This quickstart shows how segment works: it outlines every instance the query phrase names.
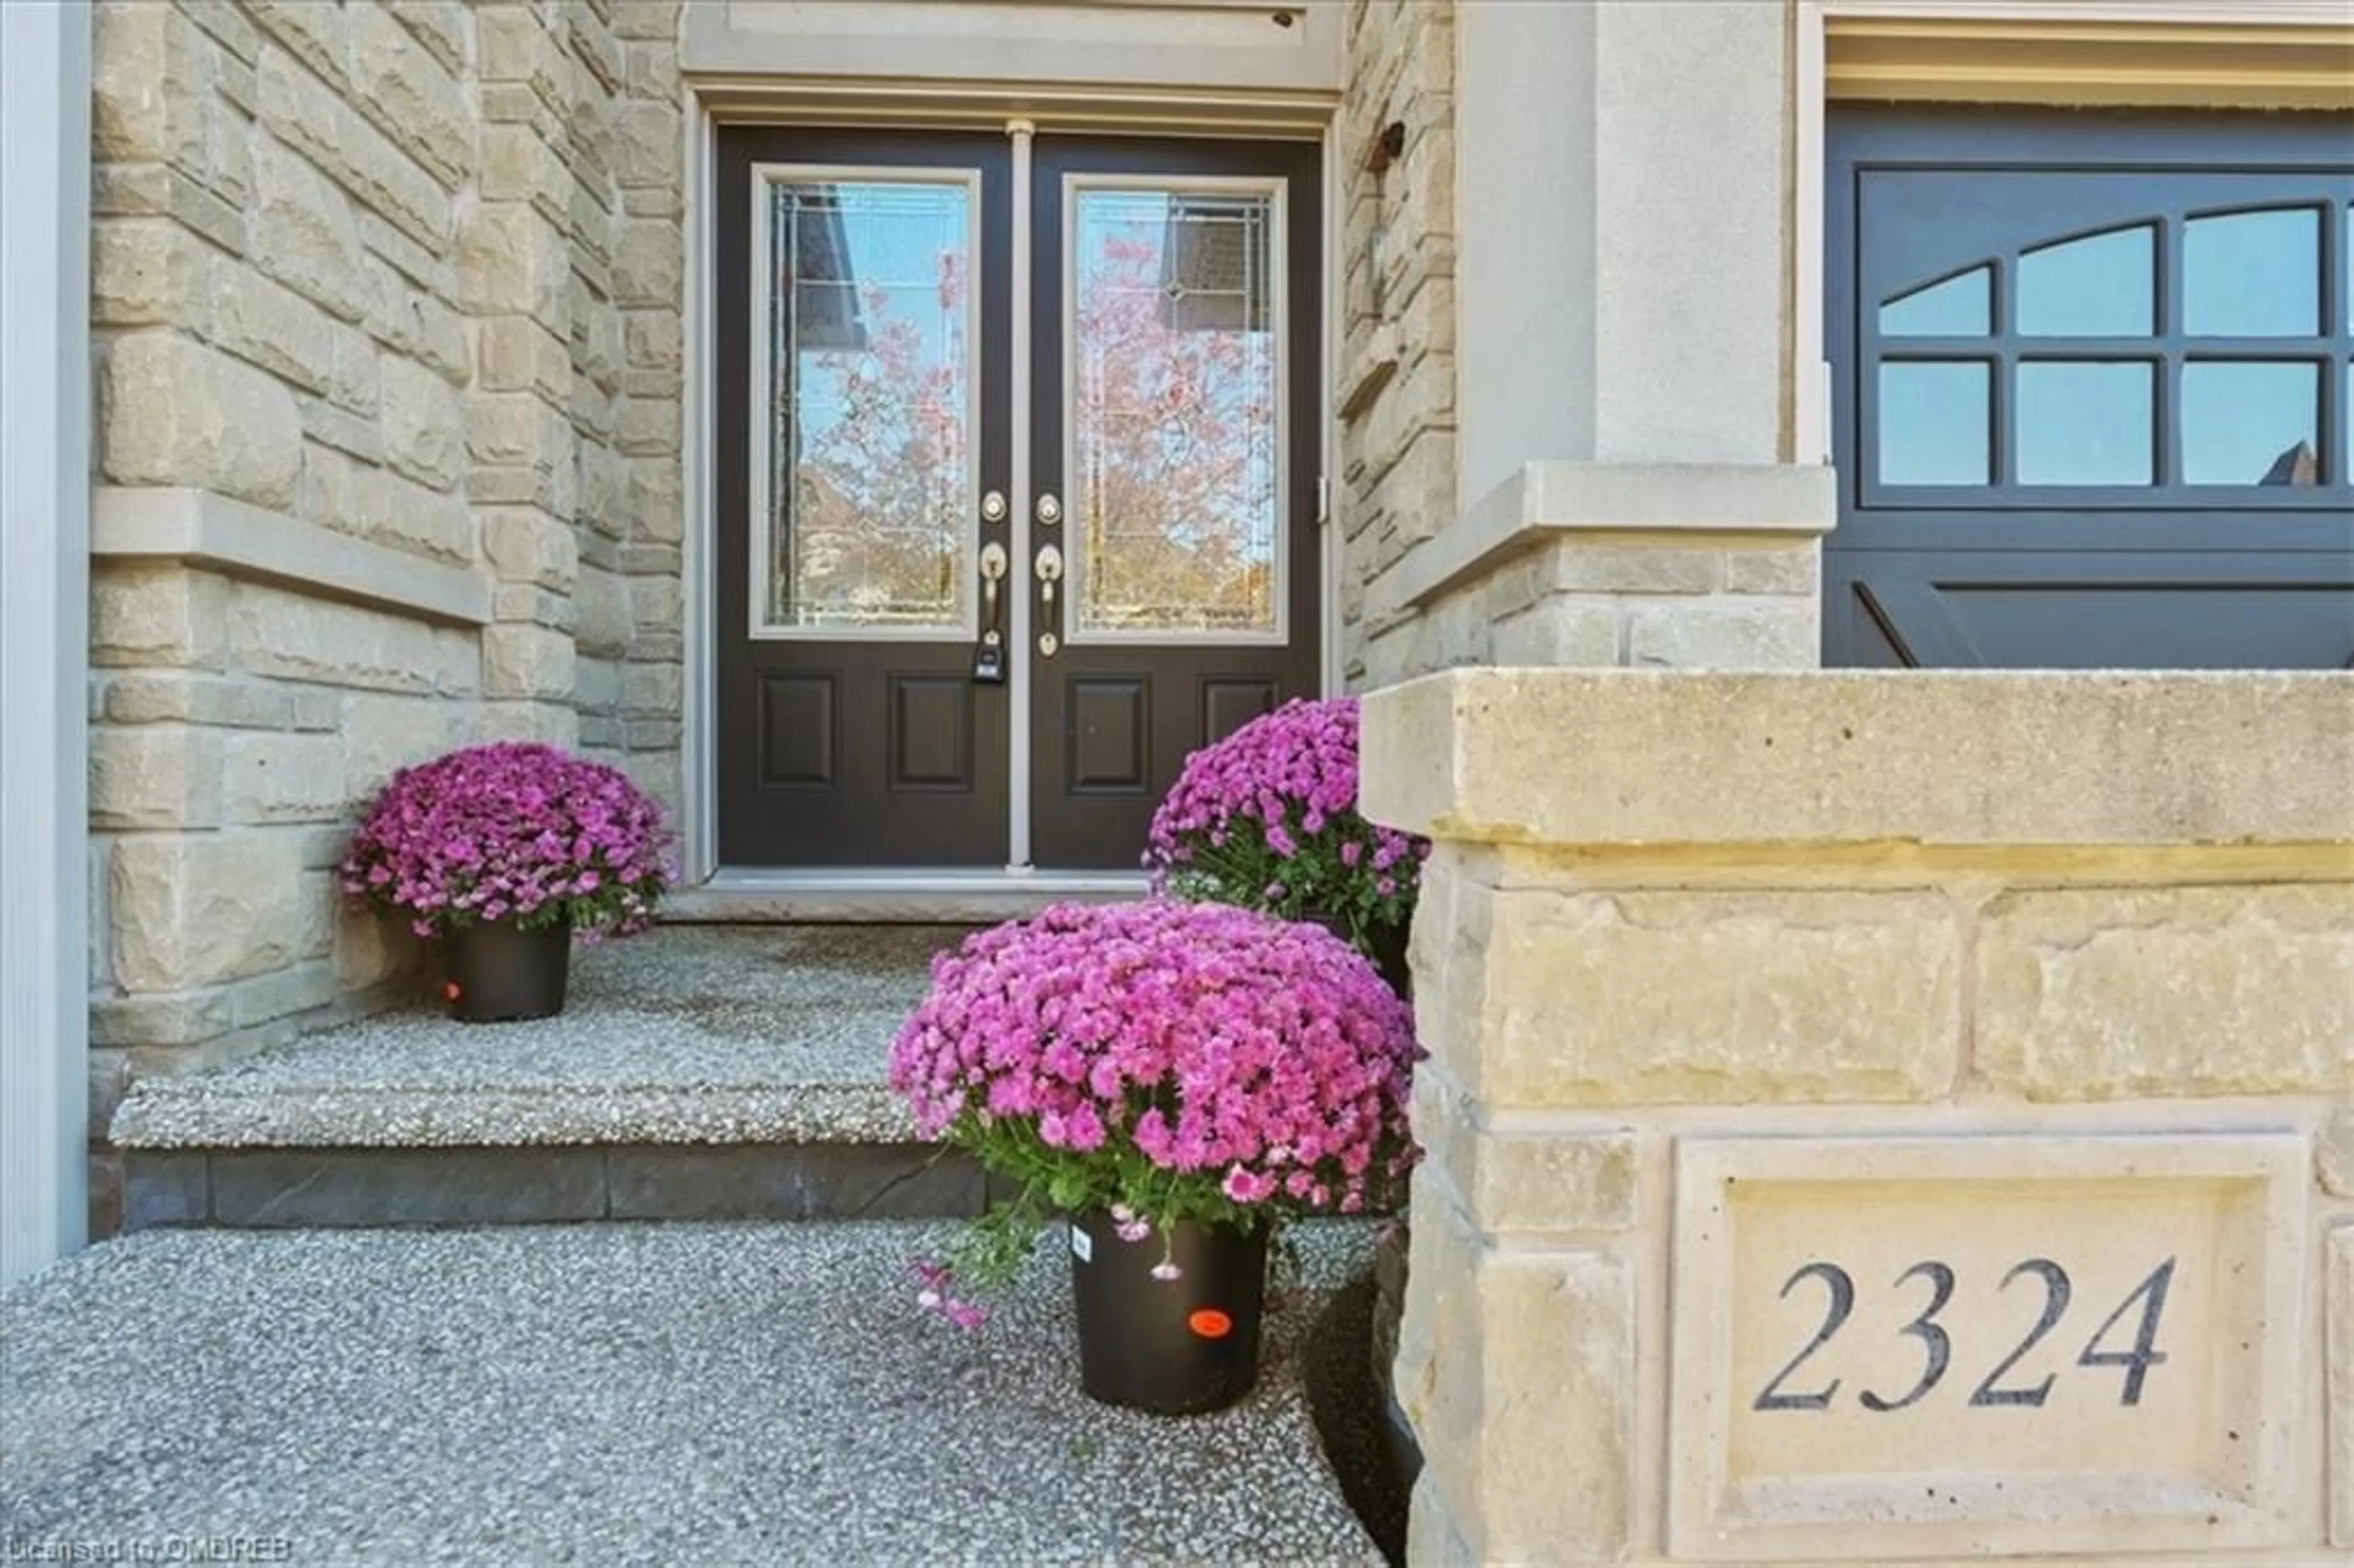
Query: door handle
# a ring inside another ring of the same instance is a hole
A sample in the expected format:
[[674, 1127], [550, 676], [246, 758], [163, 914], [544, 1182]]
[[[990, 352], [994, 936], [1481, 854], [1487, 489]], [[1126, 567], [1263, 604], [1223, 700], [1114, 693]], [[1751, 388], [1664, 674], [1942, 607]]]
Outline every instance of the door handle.
[[1008, 556], [1002, 545], [992, 541], [982, 549], [980, 560], [980, 568], [983, 581], [984, 601], [991, 623], [994, 625], [1001, 580], [1005, 577], [1009, 567]]
[[1062, 552], [1052, 543], [1039, 548], [1034, 561], [1034, 572], [1040, 585], [1043, 626], [1038, 641], [1039, 652], [1044, 656], [1050, 657], [1057, 651], [1059, 641], [1055, 626], [1055, 610], [1056, 586], [1064, 576], [1065, 563]]
[[1002, 545], [993, 541], [983, 547], [979, 563], [982, 579], [984, 600], [984, 624], [975, 658], [973, 678], [980, 683], [1002, 683], [1006, 678], [1003, 656], [1002, 637], [999, 625], [1001, 582], [1009, 570], [1009, 557]]

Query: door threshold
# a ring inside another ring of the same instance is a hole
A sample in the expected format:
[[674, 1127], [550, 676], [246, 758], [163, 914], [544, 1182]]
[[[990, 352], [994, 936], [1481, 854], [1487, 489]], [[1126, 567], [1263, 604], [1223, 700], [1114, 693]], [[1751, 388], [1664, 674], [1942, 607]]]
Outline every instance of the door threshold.
[[681, 923], [985, 923], [1026, 916], [1055, 902], [1108, 902], [1142, 898], [1149, 889], [1141, 872], [1013, 870], [996, 868], [789, 869], [726, 867], [697, 886], [673, 891], [663, 904], [663, 919]]

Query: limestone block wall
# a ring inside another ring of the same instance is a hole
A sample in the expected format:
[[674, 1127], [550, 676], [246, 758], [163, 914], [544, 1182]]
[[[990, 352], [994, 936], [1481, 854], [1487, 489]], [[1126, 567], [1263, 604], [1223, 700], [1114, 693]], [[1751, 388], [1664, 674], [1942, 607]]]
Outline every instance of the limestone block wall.
[[1412, 940], [1420, 1035], [1412, 1262], [1396, 1382], [1428, 1461], [1413, 1508], [1415, 1562], [2193, 1561], [2218, 1564], [2335, 1562], [2354, 1540], [2354, 676], [1453, 672], [1374, 694], [1364, 715], [1367, 812], [1437, 839]]
[[678, 792], [681, 211], [675, 1], [101, 0], [95, 15], [93, 320], [99, 387], [91, 602], [92, 1119], [100, 1137], [130, 1073], [178, 1071], [268, 1044], [339, 1010], [374, 1006], [402, 983], [412, 952], [337, 910], [328, 873], [355, 810], [394, 768], [472, 739], [520, 735], [558, 740], [622, 762], [674, 802]]

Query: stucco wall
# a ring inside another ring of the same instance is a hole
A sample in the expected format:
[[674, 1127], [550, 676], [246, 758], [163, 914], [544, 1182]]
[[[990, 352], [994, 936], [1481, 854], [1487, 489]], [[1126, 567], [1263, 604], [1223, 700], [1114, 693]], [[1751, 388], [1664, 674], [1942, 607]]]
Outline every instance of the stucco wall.
[[413, 956], [373, 922], [339, 916], [328, 873], [355, 810], [394, 768], [472, 739], [531, 735], [620, 760], [675, 801], [680, 676], [680, 147], [674, 4], [217, 3], [109, 0], [96, 16], [93, 325], [100, 356], [91, 640], [92, 1124], [102, 1129], [130, 1071], [175, 1071], [270, 1043], [336, 1008], [373, 1005]]

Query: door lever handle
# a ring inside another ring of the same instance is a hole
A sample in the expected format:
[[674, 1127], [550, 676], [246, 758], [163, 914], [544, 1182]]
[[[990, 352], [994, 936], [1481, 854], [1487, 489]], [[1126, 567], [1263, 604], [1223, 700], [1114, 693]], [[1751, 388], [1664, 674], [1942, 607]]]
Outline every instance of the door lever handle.
[[1054, 627], [1056, 584], [1064, 576], [1065, 563], [1062, 552], [1054, 544], [1046, 544], [1039, 549], [1034, 560], [1034, 572], [1041, 586], [1040, 592], [1043, 618], [1046, 623], [1039, 637], [1039, 651], [1044, 656], [1052, 657], [1059, 644]]
[[974, 680], [983, 683], [1002, 683], [1005, 678], [1002, 634], [997, 623], [1001, 582], [1009, 570], [1010, 560], [1003, 545], [992, 541], [982, 549], [979, 563], [983, 583], [985, 623], [975, 659]]
[[1009, 567], [1007, 553], [1002, 544], [991, 542], [982, 549], [980, 560], [980, 568], [983, 579], [984, 601], [993, 623], [1001, 580], [1006, 576]]

